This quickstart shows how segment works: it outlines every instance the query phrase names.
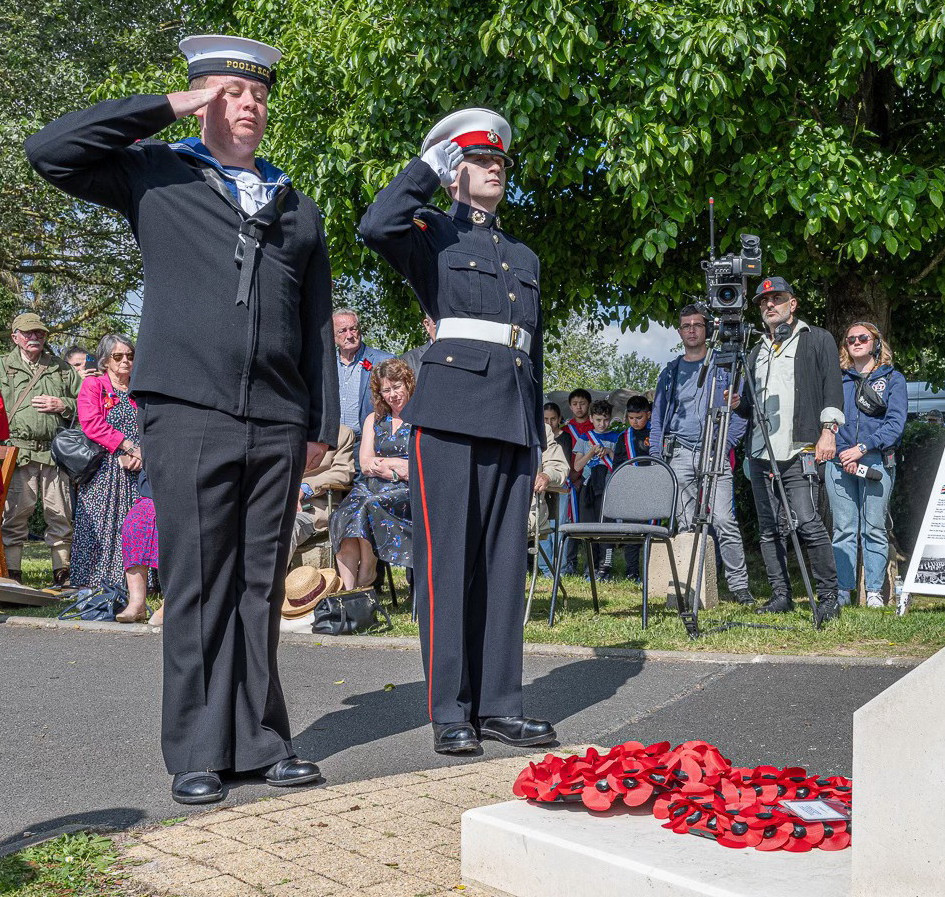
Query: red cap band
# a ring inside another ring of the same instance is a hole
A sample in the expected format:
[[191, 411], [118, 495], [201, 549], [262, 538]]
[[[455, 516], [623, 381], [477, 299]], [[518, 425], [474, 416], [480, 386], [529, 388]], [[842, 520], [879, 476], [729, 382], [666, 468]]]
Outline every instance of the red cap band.
[[472, 131], [456, 136], [452, 138], [454, 142], [464, 149], [474, 146], [479, 147], [479, 146], [492, 147], [501, 152], [505, 151], [501, 138], [495, 131]]

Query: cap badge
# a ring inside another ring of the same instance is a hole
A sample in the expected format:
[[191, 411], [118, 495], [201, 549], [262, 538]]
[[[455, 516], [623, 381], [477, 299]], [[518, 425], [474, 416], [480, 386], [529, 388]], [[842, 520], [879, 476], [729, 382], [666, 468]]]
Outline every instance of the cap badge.
[[494, 131], [490, 130], [487, 135], [487, 139], [491, 144], [498, 145], [500, 142], [500, 138], [498, 134]]
[[487, 217], [485, 213], [479, 210], [474, 210], [471, 215], [471, 219], [474, 223], [480, 225], [486, 223]]
[[765, 280], [762, 285], [763, 289], [763, 290], [767, 291], [771, 289], [772, 285], [772, 281], [770, 280]]

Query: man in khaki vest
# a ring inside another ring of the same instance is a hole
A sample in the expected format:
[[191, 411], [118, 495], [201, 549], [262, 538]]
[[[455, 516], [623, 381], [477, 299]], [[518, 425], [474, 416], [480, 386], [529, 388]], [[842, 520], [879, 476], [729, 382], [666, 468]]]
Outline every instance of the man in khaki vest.
[[14, 319], [11, 330], [15, 348], [0, 360], [0, 388], [10, 424], [10, 443], [18, 448], [17, 465], [7, 494], [2, 523], [2, 537], [10, 577], [21, 581], [22, 547], [28, 538], [29, 520], [40, 496], [46, 524], [45, 540], [51, 551], [55, 585], [68, 585], [72, 532], [72, 508], [68, 476], [52, 461], [49, 444], [57, 431], [72, 422], [76, 412], [76, 398], [81, 381], [74, 369], [45, 346], [48, 328], [35, 313], [24, 313]]

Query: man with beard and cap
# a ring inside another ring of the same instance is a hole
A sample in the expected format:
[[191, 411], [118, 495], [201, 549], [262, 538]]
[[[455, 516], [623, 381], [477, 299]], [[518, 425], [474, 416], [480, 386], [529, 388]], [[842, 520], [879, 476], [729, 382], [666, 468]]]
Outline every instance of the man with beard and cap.
[[773, 461], [778, 467], [789, 507], [784, 509], [774, 488], [763, 434], [754, 418], [749, 390], [733, 398], [732, 407], [751, 421], [747, 455], [760, 533], [760, 546], [773, 596], [757, 613], [783, 613], [794, 609], [785, 543], [780, 526], [781, 515], [793, 514], [799, 540], [806, 549], [817, 591], [816, 617], [818, 625], [839, 615], [837, 573], [831, 539], [818, 512], [819, 479], [816, 464], [831, 460], [836, 455], [836, 433], [845, 420], [842, 382], [836, 342], [829, 332], [797, 318], [798, 301], [791, 286], [784, 278], [775, 276], [762, 280], [755, 293], [765, 333], [748, 357], [748, 371], [773, 450]]
[[[293, 188], [287, 174], [254, 154], [263, 136], [279, 50], [246, 38], [206, 35], [186, 38], [180, 46], [188, 60], [189, 91], [106, 101], [56, 120], [26, 141], [28, 159], [42, 176], [74, 197], [111, 207], [127, 217], [144, 258], [144, 298], [132, 387], [138, 400], [142, 450], [156, 508], [163, 587], [174, 605], [164, 624], [164, 683], [162, 747], [175, 801], [204, 804], [224, 797], [220, 772], [257, 772], [273, 786], [304, 784], [319, 779], [318, 766], [295, 756], [276, 658], [287, 555], [302, 471], [315, 466], [338, 433], [339, 400], [331, 320], [330, 269], [321, 216], [314, 202]], [[198, 118], [201, 136], [170, 144], [148, 138], [189, 114]]]
[[[491, 110], [478, 108], [451, 113], [429, 132], [417, 157], [379, 194], [359, 225], [366, 243], [409, 280], [425, 314], [437, 323], [435, 340], [423, 355], [416, 391], [402, 413], [411, 424], [410, 475], [414, 528], [414, 575], [435, 751], [446, 753], [476, 751], [483, 737], [518, 746], [540, 745], [556, 738], [551, 723], [523, 717], [522, 680], [523, 600], [527, 555], [525, 531], [539, 455], [545, 439], [542, 411], [542, 341], [538, 259], [529, 248], [502, 230], [495, 211], [505, 192], [511, 130], [505, 118]], [[442, 185], [454, 202], [447, 213], [427, 204]]]

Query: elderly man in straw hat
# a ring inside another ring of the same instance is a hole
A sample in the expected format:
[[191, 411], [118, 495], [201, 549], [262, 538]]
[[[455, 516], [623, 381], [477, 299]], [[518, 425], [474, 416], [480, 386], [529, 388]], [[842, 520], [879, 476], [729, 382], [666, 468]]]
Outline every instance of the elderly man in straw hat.
[[[320, 213], [313, 201], [294, 189], [287, 175], [255, 153], [265, 132], [278, 49], [244, 38], [208, 35], [186, 38], [180, 46], [188, 60], [189, 91], [106, 101], [56, 120], [26, 141], [27, 156], [42, 176], [73, 196], [115, 208], [128, 219], [143, 254], [145, 275], [143, 310], [132, 386], [139, 401], [142, 449], [156, 508], [164, 586], [174, 599], [164, 627], [164, 689], [162, 747], [175, 801], [201, 804], [223, 798], [220, 771], [257, 772], [272, 786], [286, 786], [316, 781], [319, 768], [294, 754], [276, 657], [288, 546], [302, 470], [313, 466], [337, 437], [339, 404], [331, 323], [330, 268]], [[147, 138], [190, 114], [200, 122], [200, 137], [169, 144]]]
[[[550, 723], [523, 717], [522, 678], [523, 598], [527, 556], [525, 532], [540, 445], [544, 444], [539, 260], [529, 248], [502, 230], [496, 211], [505, 191], [511, 133], [509, 123], [493, 110], [476, 108], [459, 111], [444, 118], [429, 132], [417, 157], [378, 196], [360, 223], [365, 242], [409, 280], [425, 313], [437, 323], [435, 340], [423, 356], [416, 391], [402, 413], [411, 424], [410, 475], [414, 528], [414, 574], [435, 751], [457, 753], [478, 750], [482, 737], [518, 746], [540, 745], [556, 738]], [[427, 205], [440, 185], [448, 191], [453, 206], [445, 213]]]

